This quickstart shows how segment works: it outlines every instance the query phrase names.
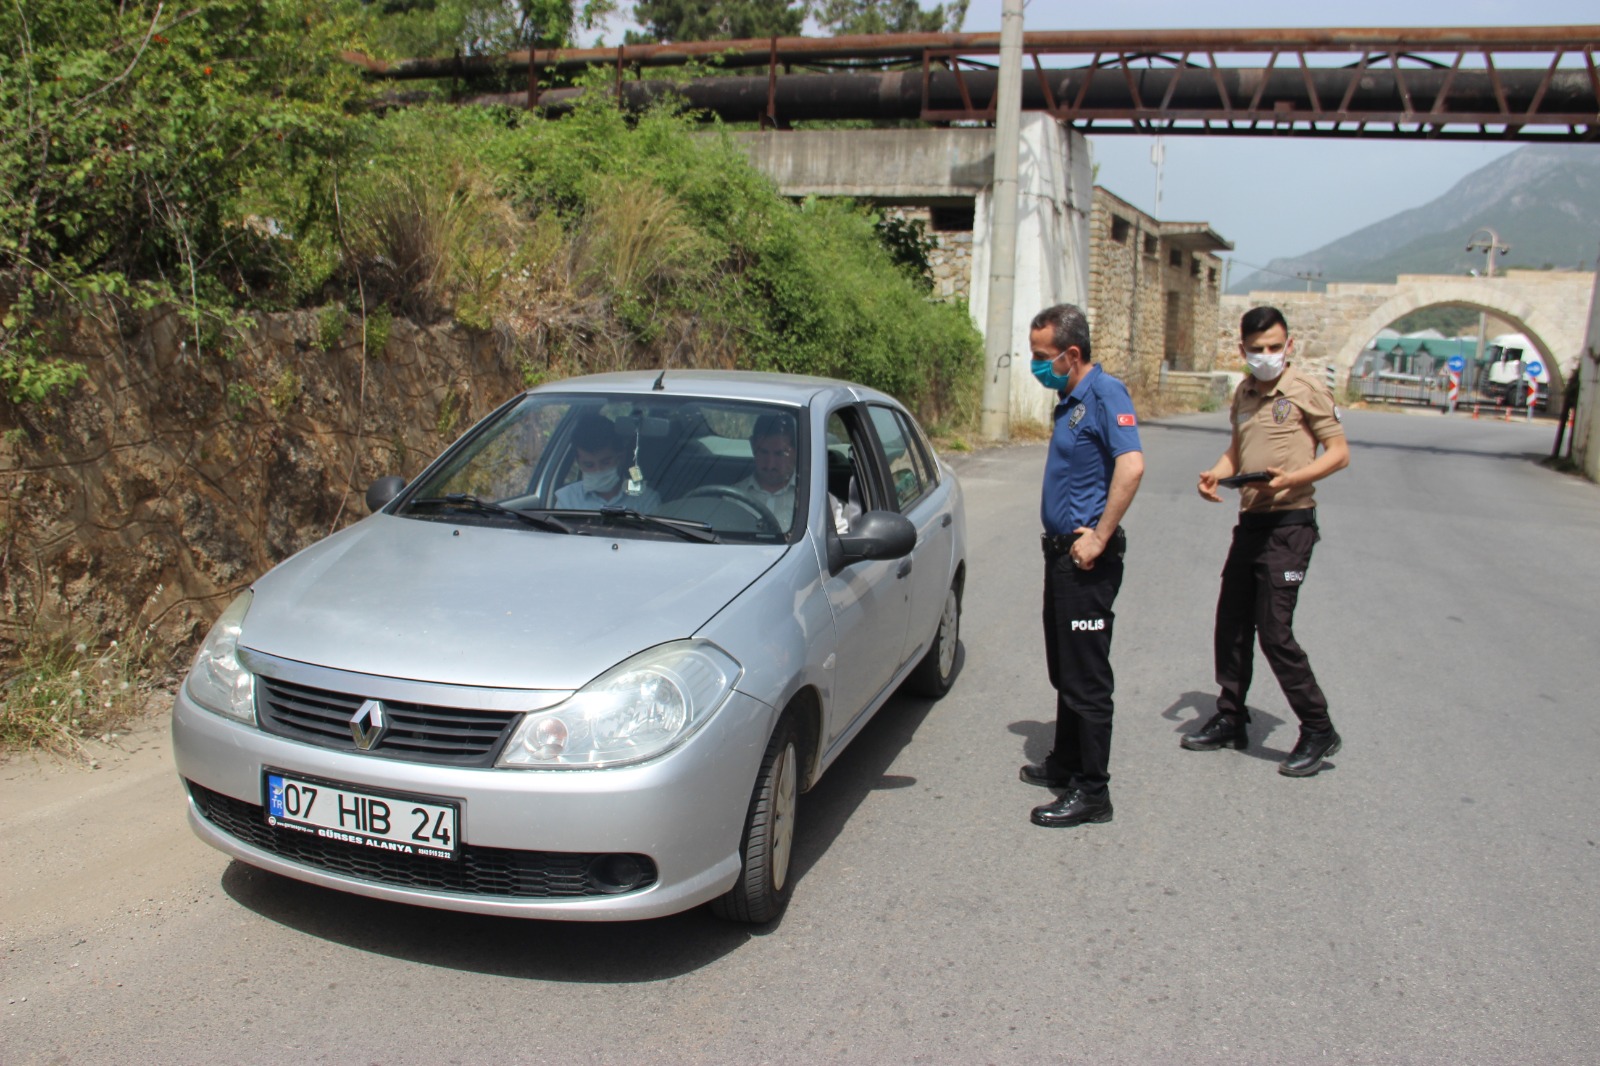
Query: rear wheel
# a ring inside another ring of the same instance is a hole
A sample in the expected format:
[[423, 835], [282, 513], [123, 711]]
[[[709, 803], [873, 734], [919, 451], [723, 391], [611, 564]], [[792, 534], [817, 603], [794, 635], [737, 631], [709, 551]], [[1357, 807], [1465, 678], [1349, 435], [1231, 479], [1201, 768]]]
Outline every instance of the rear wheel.
[[953, 684], [956, 673], [961, 605], [961, 591], [958, 583], [953, 583], [948, 591], [935, 636], [925, 656], [909, 677], [909, 687], [917, 694], [936, 699], [946, 695]]
[[717, 916], [738, 922], [765, 923], [777, 917], [787, 904], [793, 887], [790, 872], [800, 775], [800, 744], [792, 716], [785, 715], [771, 738], [756, 781], [741, 842], [742, 868], [734, 888], [711, 904]]

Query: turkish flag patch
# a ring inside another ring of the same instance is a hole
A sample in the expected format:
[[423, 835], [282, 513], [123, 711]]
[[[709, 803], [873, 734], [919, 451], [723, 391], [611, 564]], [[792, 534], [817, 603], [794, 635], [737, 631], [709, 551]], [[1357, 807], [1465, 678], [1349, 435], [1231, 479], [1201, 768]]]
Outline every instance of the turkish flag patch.
[[1130, 427], [1136, 425], [1136, 419], [1134, 414], [1127, 413], [1117, 415], [1117, 425], [1123, 427]]

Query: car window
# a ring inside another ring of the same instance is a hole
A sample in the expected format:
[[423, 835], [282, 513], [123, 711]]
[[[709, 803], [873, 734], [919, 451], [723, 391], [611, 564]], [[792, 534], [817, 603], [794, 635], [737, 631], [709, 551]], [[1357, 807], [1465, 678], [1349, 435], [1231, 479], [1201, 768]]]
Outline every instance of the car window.
[[[533, 393], [511, 405], [457, 443], [408, 496], [408, 500], [435, 500], [432, 509], [404, 504], [395, 512], [408, 517], [463, 520], [459, 510], [442, 512], [437, 503], [457, 494], [515, 509], [548, 512], [581, 531], [604, 519], [596, 511], [624, 509], [711, 529], [722, 540], [782, 541], [796, 534], [796, 514], [802, 514], [806, 474], [798, 408], [751, 402], [626, 394], [582, 396]], [[637, 521], [630, 532], [610, 522], [607, 535], [672, 536], [671, 531]], [[480, 506], [470, 521], [516, 524], [516, 516], [499, 516]]]
[[897, 508], [903, 513], [920, 499], [928, 487], [925, 467], [915, 445], [909, 438], [897, 412], [884, 406], [872, 405], [869, 409], [870, 418], [877, 433], [889, 466], [890, 477]]
[[501, 502], [515, 501], [526, 496], [532, 491], [537, 471], [554, 434], [571, 410], [570, 402], [534, 403], [525, 400], [473, 438], [467, 448], [459, 446], [449, 454], [449, 461], [414, 495], [418, 497], [439, 497], [459, 493]]
[[833, 412], [826, 421], [829, 505], [834, 521], [835, 532], [844, 532], [854, 518], [867, 511], [889, 506], [873, 473], [869, 432], [855, 407], [846, 407]]

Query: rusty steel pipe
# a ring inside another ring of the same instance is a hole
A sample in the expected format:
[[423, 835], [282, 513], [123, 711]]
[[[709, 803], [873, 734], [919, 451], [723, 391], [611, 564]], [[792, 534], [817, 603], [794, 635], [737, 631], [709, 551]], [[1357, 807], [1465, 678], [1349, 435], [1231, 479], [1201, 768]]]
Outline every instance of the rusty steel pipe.
[[[1050, 111], [1067, 120], [1181, 120], [1225, 122], [1408, 122], [1493, 124], [1592, 125], [1600, 121], [1600, 105], [1586, 70], [1532, 71], [1403, 70], [1403, 81], [1389, 68], [1177, 69], [1050, 69], [1024, 74], [1023, 108]], [[922, 71], [780, 76], [773, 85], [766, 77], [709, 77], [682, 82], [626, 81], [620, 88], [622, 105], [639, 111], [659, 99], [677, 94], [688, 107], [733, 122], [757, 122], [767, 112], [769, 96], [781, 120], [979, 118], [992, 103], [998, 78], [995, 71], [929, 71], [925, 91]], [[584, 89], [555, 89], [542, 92], [534, 105], [551, 115], [565, 113]]]
[[[859, 60], [882, 62], [920, 62], [927, 52], [998, 54], [999, 33], [922, 33], [844, 36], [828, 38], [786, 37], [621, 46], [606, 48], [521, 51], [493, 57], [485, 56], [379, 60], [351, 51], [342, 57], [378, 79], [415, 79], [482, 76], [533, 69], [563, 74], [602, 64], [641, 67], [673, 66], [715, 60], [726, 68]], [[1280, 29], [1036, 31], [1024, 34], [1025, 54], [1112, 54], [1296, 52], [1318, 53], [1499, 51], [1504, 52], [1546, 52], [1600, 45], [1600, 24], [1563, 26]]]

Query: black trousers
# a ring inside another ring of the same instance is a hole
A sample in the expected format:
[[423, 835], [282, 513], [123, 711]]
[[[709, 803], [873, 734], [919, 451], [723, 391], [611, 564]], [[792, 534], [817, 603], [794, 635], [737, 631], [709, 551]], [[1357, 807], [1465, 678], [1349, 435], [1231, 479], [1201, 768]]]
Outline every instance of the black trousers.
[[1250, 525], [1247, 514], [1236, 527], [1222, 575], [1214, 632], [1215, 674], [1220, 690], [1216, 706], [1220, 713], [1249, 720], [1246, 698], [1252, 679], [1256, 638], [1290, 705], [1305, 730], [1321, 732], [1331, 729], [1327, 701], [1316, 680], [1305, 651], [1295, 639], [1292, 626], [1299, 591], [1306, 575], [1315, 543], [1321, 538], [1314, 520], [1302, 524]]
[[1113, 606], [1124, 577], [1125, 533], [1119, 528], [1091, 570], [1077, 569], [1061, 537], [1057, 548], [1046, 543], [1043, 617], [1048, 675], [1057, 695], [1055, 746], [1044, 765], [1051, 776], [1070, 779], [1072, 785], [1097, 798], [1108, 792], [1114, 680], [1109, 658], [1114, 622]]

